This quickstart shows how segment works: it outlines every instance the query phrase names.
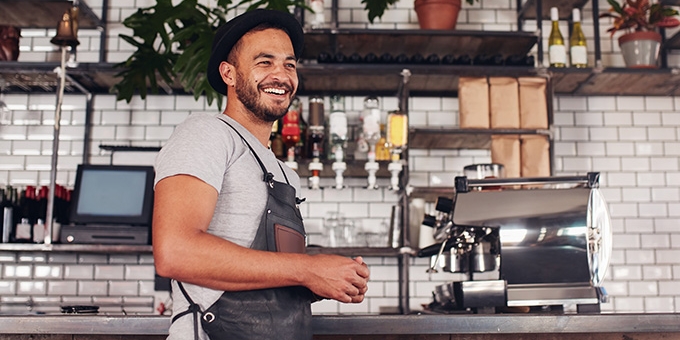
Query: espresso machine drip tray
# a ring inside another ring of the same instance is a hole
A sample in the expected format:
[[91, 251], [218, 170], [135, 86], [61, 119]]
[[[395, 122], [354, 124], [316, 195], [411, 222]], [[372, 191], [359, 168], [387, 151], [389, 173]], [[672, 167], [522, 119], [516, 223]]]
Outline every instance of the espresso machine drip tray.
[[[432, 269], [468, 274], [466, 281], [443, 285], [435, 290], [435, 303], [460, 308], [542, 306], [573, 304], [584, 306], [583, 310], [599, 310], [599, 304], [607, 297], [602, 285], [611, 252], [612, 229], [607, 206], [598, 188], [599, 173], [590, 173], [586, 177], [560, 177], [469, 180], [465, 177], [457, 177], [453, 208], [448, 221], [437, 221], [436, 226], [444, 227], [448, 237], [442, 242], [431, 247], [429, 253], [421, 251], [421, 256], [433, 256]], [[499, 266], [489, 277], [489, 270], [475, 270], [484, 256], [495, 259]], [[499, 303], [501, 295], [506, 301]], [[479, 272], [487, 272], [481, 278]], [[503, 294], [498, 293], [502, 286]]]

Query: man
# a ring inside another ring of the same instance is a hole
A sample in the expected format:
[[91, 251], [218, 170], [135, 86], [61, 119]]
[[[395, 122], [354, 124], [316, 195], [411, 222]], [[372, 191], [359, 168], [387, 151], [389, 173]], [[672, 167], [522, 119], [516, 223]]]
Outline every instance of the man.
[[348, 303], [362, 303], [370, 272], [360, 257], [353, 259], [332, 255], [304, 255], [304, 230], [297, 206], [300, 184], [297, 174], [278, 161], [267, 147], [272, 123], [285, 114], [297, 88], [296, 61], [300, 56], [303, 45], [303, 34], [299, 23], [288, 13], [255, 9], [231, 20], [216, 32], [207, 74], [212, 87], [228, 96], [224, 113], [217, 115], [192, 115], [179, 125], [159, 154], [156, 163], [155, 201], [153, 223], [153, 242], [155, 266], [158, 274], [173, 279], [173, 319], [168, 339], [311, 339], [310, 304], [314, 299], [326, 298]]

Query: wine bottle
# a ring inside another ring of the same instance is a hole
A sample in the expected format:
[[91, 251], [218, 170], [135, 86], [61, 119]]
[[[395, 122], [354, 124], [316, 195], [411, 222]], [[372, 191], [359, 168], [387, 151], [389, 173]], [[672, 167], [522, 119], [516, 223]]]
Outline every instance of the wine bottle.
[[333, 60], [336, 63], [344, 63], [347, 61], [347, 57], [341, 52], [338, 52], [334, 55]]
[[394, 58], [391, 54], [387, 53], [385, 53], [380, 56], [380, 62], [385, 64], [389, 64], [394, 62]]
[[415, 64], [422, 64], [425, 62], [425, 58], [419, 53], [417, 53], [413, 55], [410, 60], [410, 63]]
[[350, 63], [360, 63], [362, 60], [362, 58], [359, 53], [355, 52], [351, 54], [348, 59]]
[[317, 57], [317, 62], [320, 63], [329, 63], [333, 62], [333, 58], [329, 53], [325, 52], [320, 52]]
[[451, 54], [448, 54], [444, 56], [441, 61], [443, 65], [452, 65], [456, 63], [456, 58], [455, 56]]
[[492, 63], [492, 57], [486, 54], [483, 53], [478, 55], [474, 58], [473, 63], [475, 65], [491, 65]]
[[329, 117], [330, 152], [328, 154], [329, 159], [333, 159], [340, 162], [344, 160], [344, 150], [347, 146], [348, 136], [348, 124], [347, 115], [345, 111], [345, 97], [343, 96], [335, 95], [330, 97], [331, 110]]
[[435, 65], [440, 63], [440, 59], [438, 55], [436, 54], [430, 54], [426, 59], [426, 63], [429, 64], [435, 64]]
[[374, 63], [378, 62], [378, 58], [376, 54], [372, 52], [368, 52], [364, 57], [364, 62], [367, 63]]
[[468, 65], [472, 64], [472, 60], [470, 56], [466, 54], [462, 55], [460, 55], [456, 60], [456, 64], [459, 65]]
[[566, 50], [563, 37], [560, 31], [559, 26], [559, 15], [557, 7], [552, 7], [550, 12], [551, 16], [552, 26], [548, 42], [549, 62], [551, 67], [566, 67]]
[[6, 191], [2, 193], [2, 195], [0, 198], [0, 209], [2, 213], [0, 241], [3, 243], [9, 243], [10, 241], [11, 233], [14, 227], [13, 224], [14, 214], [13, 216], [14, 211], [12, 203], [12, 189], [9, 185]]
[[395, 58], [395, 62], [399, 64], [409, 63], [409, 58], [406, 54], [402, 53]]
[[582, 30], [581, 23], [580, 13], [579, 9], [575, 8], [572, 13], [573, 25], [572, 33], [570, 39], [570, 50], [571, 66], [578, 68], [583, 68], [587, 67], [587, 54], [586, 39], [584, 34]]

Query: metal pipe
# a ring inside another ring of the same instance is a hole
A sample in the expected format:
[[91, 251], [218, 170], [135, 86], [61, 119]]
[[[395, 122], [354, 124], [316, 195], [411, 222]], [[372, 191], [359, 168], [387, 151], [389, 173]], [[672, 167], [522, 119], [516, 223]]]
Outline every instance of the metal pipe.
[[66, 76], [66, 70], [65, 66], [66, 62], [66, 46], [61, 46], [61, 64], [59, 70], [59, 85], [57, 93], [57, 97], [54, 120], [53, 140], [52, 147], [50, 178], [45, 225], [46, 233], [44, 239], [44, 244], [48, 245], [52, 244], [52, 236], [55, 194], [59, 144], [61, 109], [63, 101], [64, 91]]
[[595, 59], [595, 63], [594, 68], [602, 68], [601, 52], [600, 39], [599, 16], [599, 5], [598, 1], [592, 1], [593, 24], [594, 34]]

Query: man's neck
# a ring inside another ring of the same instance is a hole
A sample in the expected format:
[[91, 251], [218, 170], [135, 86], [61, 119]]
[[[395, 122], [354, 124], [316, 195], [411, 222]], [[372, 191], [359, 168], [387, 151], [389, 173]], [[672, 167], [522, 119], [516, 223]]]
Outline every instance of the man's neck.
[[250, 132], [266, 147], [268, 146], [273, 123], [265, 122], [254, 117], [253, 114], [245, 110], [231, 110], [228, 104], [227, 107], [223, 113], [224, 114], [235, 120]]

